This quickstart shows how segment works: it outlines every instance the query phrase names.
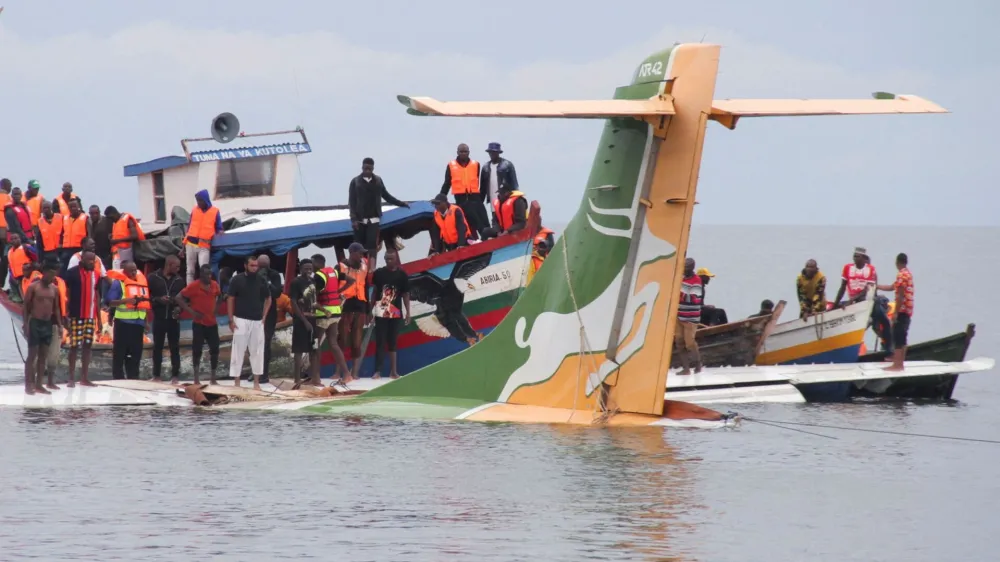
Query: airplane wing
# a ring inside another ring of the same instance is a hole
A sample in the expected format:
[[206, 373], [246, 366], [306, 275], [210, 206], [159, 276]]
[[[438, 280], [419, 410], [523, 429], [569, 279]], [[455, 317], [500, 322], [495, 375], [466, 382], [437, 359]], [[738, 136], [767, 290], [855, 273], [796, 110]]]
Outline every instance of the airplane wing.
[[400, 94], [397, 98], [402, 105], [406, 106], [408, 114], [423, 116], [493, 117], [536, 118], [592, 118], [599, 119], [617, 117], [665, 116], [674, 114], [673, 99], [667, 95], [638, 100], [550, 100], [524, 101], [474, 101], [446, 102], [427, 97], [411, 97]]
[[713, 101], [710, 119], [717, 121], [730, 129], [734, 129], [739, 118], [744, 117], [841, 115], [892, 114], [937, 113], [949, 113], [948, 110], [930, 101], [915, 95], [897, 95], [878, 92], [874, 94], [874, 99], [730, 99]]

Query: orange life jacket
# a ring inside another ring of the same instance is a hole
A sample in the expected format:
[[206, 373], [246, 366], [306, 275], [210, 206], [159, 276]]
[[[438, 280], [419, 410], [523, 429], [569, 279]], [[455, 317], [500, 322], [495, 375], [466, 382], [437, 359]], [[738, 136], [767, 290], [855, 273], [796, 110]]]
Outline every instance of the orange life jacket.
[[63, 219], [63, 246], [66, 248], [78, 248], [82, 247], [83, 239], [87, 237], [87, 225], [88, 219], [86, 215], [82, 213], [76, 218], [71, 217], [73, 216], [67, 214]]
[[[15, 206], [12, 199], [4, 205], [2, 211], [4, 216], [8, 208], [13, 208], [20, 227], [29, 237], [33, 238], [34, 234], [32, 228], [32, 223], [29, 211], [23, 203]], [[9, 230], [9, 226], [6, 240], [9, 241], [12, 233]]]
[[479, 179], [480, 181], [480, 166], [477, 161], [470, 159], [467, 165], [463, 166], [456, 160], [452, 160], [449, 164], [449, 170], [451, 182], [451, 193], [454, 195], [460, 195], [469, 193], [476, 194], [480, 193]]
[[23, 276], [23, 268], [25, 264], [30, 262], [31, 260], [28, 256], [23, 245], [9, 250], [7, 255], [10, 273], [15, 278], [19, 278]]
[[341, 297], [337, 271], [333, 268], [329, 267], [324, 267], [318, 272], [324, 279], [324, 286], [322, 291], [317, 294], [317, 305], [323, 307], [324, 311], [336, 315], [341, 313]]
[[[54, 198], [53, 203], [55, 212], [62, 215], [69, 215], [70, 210], [68, 204], [70, 202], [65, 199], [64, 194], [60, 193], [61, 194]], [[78, 200], [74, 196], [71, 200]]]
[[[62, 278], [56, 276], [53, 281], [57, 288], [60, 302], [60, 312], [62, 317], [67, 317], [68, 296], [66, 284]], [[29, 286], [33, 283], [40, 280], [44, 276], [42, 272], [35, 270], [27, 277], [22, 280], [22, 295], [26, 294]]]
[[37, 226], [41, 215], [41, 204], [44, 200], [44, 197], [39, 194], [30, 199], [22, 199], [28, 209], [32, 226]]
[[[456, 205], [451, 205], [442, 217], [441, 212], [435, 211], [434, 218], [440, 232], [440, 238], [444, 243], [453, 245], [458, 243], [459, 237], [457, 227], [456, 211], [460, 208]], [[463, 221], [465, 225], [465, 230], [466, 236], [471, 232], [463, 212]]]
[[62, 215], [54, 213], [51, 220], [42, 216], [37, 224], [41, 237], [40, 243], [43, 251], [50, 252], [60, 247], [62, 238], [63, 226], [63, 219]]
[[549, 234], [555, 235], [553, 231], [542, 226], [539, 232], [534, 239], [533, 243], [537, 245], [540, 241], [546, 241]]
[[191, 213], [189, 227], [186, 236], [185, 243], [197, 246], [203, 248], [210, 248], [212, 240], [216, 233], [215, 227], [217, 218], [219, 211], [217, 207], [211, 206], [207, 211], [203, 211], [199, 206], [195, 206]]
[[497, 217], [502, 230], [508, 230], [514, 223], [514, 203], [518, 198], [522, 197], [522, 193], [518, 191], [512, 191], [507, 199], [501, 203], [498, 197], [493, 202], [494, 213]]
[[0, 228], [7, 228], [7, 224], [4, 211], [3, 211], [8, 204], [12, 202], [12, 198], [9, 194], [4, 192], [0, 192]]
[[347, 278], [354, 279], [354, 283], [350, 287], [344, 288], [347, 283], [347, 279], [341, 284], [340, 289], [341, 298], [345, 300], [355, 298], [361, 301], [366, 301], [365, 283], [367, 278], [367, 260], [362, 259], [360, 268], [356, 269], [351, 267], [344, 263], [339, 264], [341, 270]]
[[[130, 233], [128, 226], [130, 220], [134, 222], [138, 236], [138, 240], [142, 241], [146, 239], [143, 231], [138, 222], [128, 213], [122, 213], [118, 221], [114, 223], [111, 236], [112, 239], [121, 239], [129, 237]], [[112, 248], [114, 250], [127, 249], [132, 246], [130, 242], [119, 243], [114, 244]]]
[[30, 284], [37, 280], [41, 278], [42, 274], [40, 271], [34, 270], [31, 274], [22, 278], [21, 283], [21, 291], [22, 297], [26, 295], [28, 288]]

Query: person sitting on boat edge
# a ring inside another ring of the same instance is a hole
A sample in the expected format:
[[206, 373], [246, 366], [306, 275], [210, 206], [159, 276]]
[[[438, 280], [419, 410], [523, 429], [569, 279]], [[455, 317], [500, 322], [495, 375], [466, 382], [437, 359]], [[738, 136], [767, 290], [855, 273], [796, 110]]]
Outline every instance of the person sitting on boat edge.
[[112, 375], [114, 379], [138, 379], [140, 363], [143, 351], [145, 332], [149, 330], [152, 320], [148, 283], [144, 275], [130, 259], [121, 262], [122, 268], [108, 271], [109, 287], [104, 299], [105, 303], [115, 311], [111, 320], [113, 333], [112, 338], [113, 351], [112, 366]]
[[773, 314], [774, 310], [774, 302], [768, 299], [764, 299], [761, 303], [759, 311], [751, 315], [747, 318], [754, 318], [766, 316]]
[[375, 368], [372, 379], [381, 379], [381, 371], [384, 364], [384, 354], [388, 353], [390, 365], [390, 378], [394, 379], [399, 378], [397, 366], [397, 342], [402, 326], [409, 324], [411, 319], [410, 312], [409, 281], [408, 275], [400, 267], [400, 260], [398, 252], [390, 250], [384, 254], [385, 266], [375, 270], [373, 277], [373, 301], [372, 314], [374, 318], [376, 349]]
[[455, 159], [451, 160], [446, 167], [444, 181], [438, 194], [445, 196], [450, 192], [454, 198], [455, 204], [462, 208], [469, 228], [469, 239], [476, 240], [481, 238], [485, 229], [490, 225], [485, 206], [487, 193], [481, 189], [481, 167], [479, 162], [469, 157], [470, 151], [467, 144], [463, 143], [457, 146]]
[[435, 206], [434, 221], [430, 232], [432, 247], [432, 254], [440, 253], [453, 250], [467, 245], [472, 234], [464, 212], [460, 206], [449, 203], [446, 195], [438, 194], [430, 201]]
[[912, 274], [908, 268], [908, 256], [904, 253], [899, 253], [896, 258], [897, 276], [893, 284], [876, 286], [878, 290], [889, 291], [894, 291], [895, 297], [894, 317], [892, 325], [892, 334], [893, 354], [892, 365], [886, 368], [887, 371], [903, 371], [907, 345], [907, 337], [914, 306], [914, 286]]
[[294, 385], [301, 384], [301, 375], [304, 370], [303, 355], [309, 360], [309, 384], [321, 387], [319, 354], [317, 343], [319, 329], [316, 325], [317, 292], [313, 262], [306, 258], [298, 263], [299, 271], [298, 276], [291, 282], [289, 292], [293, 319], [291, 348], [293, 360]]
[[213, 385], [217, 384], [217, 372], [219, 360], [220, 339], [216, 315], [217, 305], [223, 298], [223, 294], [218, 284], [213, 278], [211, 264], [202, 264], [199, 270], [199, 278], [186, 286], [174, 298], [176, 305], [192, 315], [192, 353], [193, 381], [195, 385], [200, 384], [201, 360], [204, 344], [208, 344], [210, 361], [209, 384]]
[[382, 201], [398, 207], [409, 208], [409, 204], [396, 198], [388, 192], [381, 176], [374, 174], [375, 160], [370, 157], [365, 157], [362, 162], [362, 172], [350, 180], [348, 194], [348, 206], [355, 242], [361, 244], [368, 252], [369, 271], [374, 268], [380, 237], [380, 224], [382, 216]]
[[89, 370], [92, 354], [92, 346], [102, 327], [100, 318], [101, 302], [101, 275], [96, 267], [100, 262], [93, 250], [84, 250], [77, 264], [68, 269], [61, 275], [66, 287], [67, 305], [65, 329], [68, 334], [68, 387], [74, 387], [75, 371], [78, 352], [82, 349], [80, 385], [85, 386], [95, 386], [89, 380]]
[[[340, 332], [342, 346], [351, 350], [351, 367], [349, 372], [338, 372], [339, 378], [346, 383], [358, 379], [363, 358], [362, 341], [364, 329], [369, 320], [369, 305], [367, 296], [368, 262], [363, 256], [365, 249], [359, 243], [352, 243], [348, 248], [348, 258], [337, 267], [345, 275], [345, 281], [341, 282], [340, 292], [343, 305]], [[346, 279], [351, 279], [350, 284]]]
[[312, 258], [316, 296], [316, 327], [319, 331], [317, 346], [317, 355], [324, 339], [327, 341], [335, 360], [337, 372], [341, 377], [343, 383], [343, 374], [348, 371], [343, 351], [340, 345], [339, 324], [343, 311], [342, 302], [342, 294], [343, 289], [353, 286], [355, 280], [346, 276], [343, 270], [339, 267], [335, 268], [327, 267], [325, 257], [321, 254], [314, 254]]
[[505, 183], [500, 186], [498, 199], [493, 202], [493, 225], [484, 230], [483, 240], [491, 239], [503, 235], [516, 233], [527, 227], [528, 203], [522, 192], [515, 190], [509, 185]]
[[700, 320], [700, 324], [704, 326], [710, 326], [723, 325], [728, 323], [728, 317], [726, 311], [713, 305], [706, 304], [706, 291], [705, 289], [711, 280], [715, 275], [707, 268], [702, 267], [697, 270], [696, 275], [701, 279], [702, 301], [701, 299], [702, 309]]
[[816, 260], [809, 259], [795, 281], [800, 310], [800, 318], [805, 321], [811, 315], [823, 312], [827, 309], [827, 303], [825, 295], [826, 285], [826, 276], [819, 270]]
[[698, 345], [696, 339], [696, 332], [702, 313], [702, 297], [704, 293], [702, 285], [702, 279], [695, 271], [696, 261], [692, 258], [686, 258], [683, 278], [681, 284], [677, 319], [674, 336], [674, 345], [677, 350], [682, 368], [679, 375], [689, 375], [691, 361], [693, 357], [695, 366], [695, 373], [700, 373], [702, 369], [702, 362]]
[[183, 242], [185, 250], [186, 272], [186, 285], [193, 283], [198, 275], [199, 265], [210, 264], [210, 254], [211, 244], [216, 234], [224, 231], [220, 210], [212, 204], [208, 190], [203, 189], [195, 193], [196, 205], [191, 210], [188, 229]]

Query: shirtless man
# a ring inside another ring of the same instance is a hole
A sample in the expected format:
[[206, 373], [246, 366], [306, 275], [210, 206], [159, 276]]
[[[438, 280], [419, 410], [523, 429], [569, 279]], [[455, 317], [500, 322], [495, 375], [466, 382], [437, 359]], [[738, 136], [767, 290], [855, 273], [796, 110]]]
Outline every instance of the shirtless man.
[[58, 300], [60, 297], [54, 280], [60, 266], [57, 262], [47, 261], [44, 266], [42, 278], [29, 286], [24, 297], [23, 313], [24, 319], [22, 330], [28, 342], [28, 356], [25, 363], [25, 393], [31, 395], [36, 393], [51, 394], [48, 389], [58, 390], [57, 386], [50, 383], [47, 390], [42, 382], [46, 369], [46, 360], [50, 345], [59, 345], [59, 341], [53, 341], [54, 332], [53, 327], [58, 327], [61, 337], [62, 323], [61, 311]]

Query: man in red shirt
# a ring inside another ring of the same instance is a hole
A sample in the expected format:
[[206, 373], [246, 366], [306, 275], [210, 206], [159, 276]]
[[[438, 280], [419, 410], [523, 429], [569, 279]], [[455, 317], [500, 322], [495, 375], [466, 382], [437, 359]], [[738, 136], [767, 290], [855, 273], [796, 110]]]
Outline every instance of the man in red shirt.
[[692, 358], [695, 365], [695, 373], [700, 373], [702, 369], [702, 362], [698, 345], [696, 339], [696, 335], [702, 312], [702, 302], [704, 293], [702, 279], [695, 271], [696, 261], [692, 258], [686, 258], [684, 273], [681, 284], [680, 298], [674, 336], [674, 346], [677, 350], [682, 369], [678, 375], [690, 375], [690, 365]]
[[[833, 305], [836, 308], [853, 302], [862, 300], [866, 294], [868, 286], [876, 284], [877, 276], [875, 268], [871, 265], [865, 249], [857, 246], [854, 250], [853, 262], [845, 265], [842, 272], [842, 282]], [[848, 298], [847, 304], [840, 301], [844, 296], [846, 291]]]
[[899, 253], [896, 259], [897, 275], [893, 284], [877, 286], [879, 290], [895, 291], [895, 310], [892, 328], [892, 334], [894, 349], [892, 365], [886, 368], [887, 371], [903, 371], [907, 344], [907, 337], [914, 306], [914, 285], [912, 275], [908, 267], [908, 256], [904, 253]]
[[192, 347], [193, 383], [199, 385], [200, 361], [204, 343], [208, 343], [211, 367], [209, 385], [217, 384], [216, 377], [219, 355], [219, 336], [216, 315], [216, 309], [222, 295], [219, 285], [212, 277], [211, 264], [202, 264], [199, 270], [199, 278], [186, 286], [175, 298], [176, 303], [193, 317], [192, 326]]

